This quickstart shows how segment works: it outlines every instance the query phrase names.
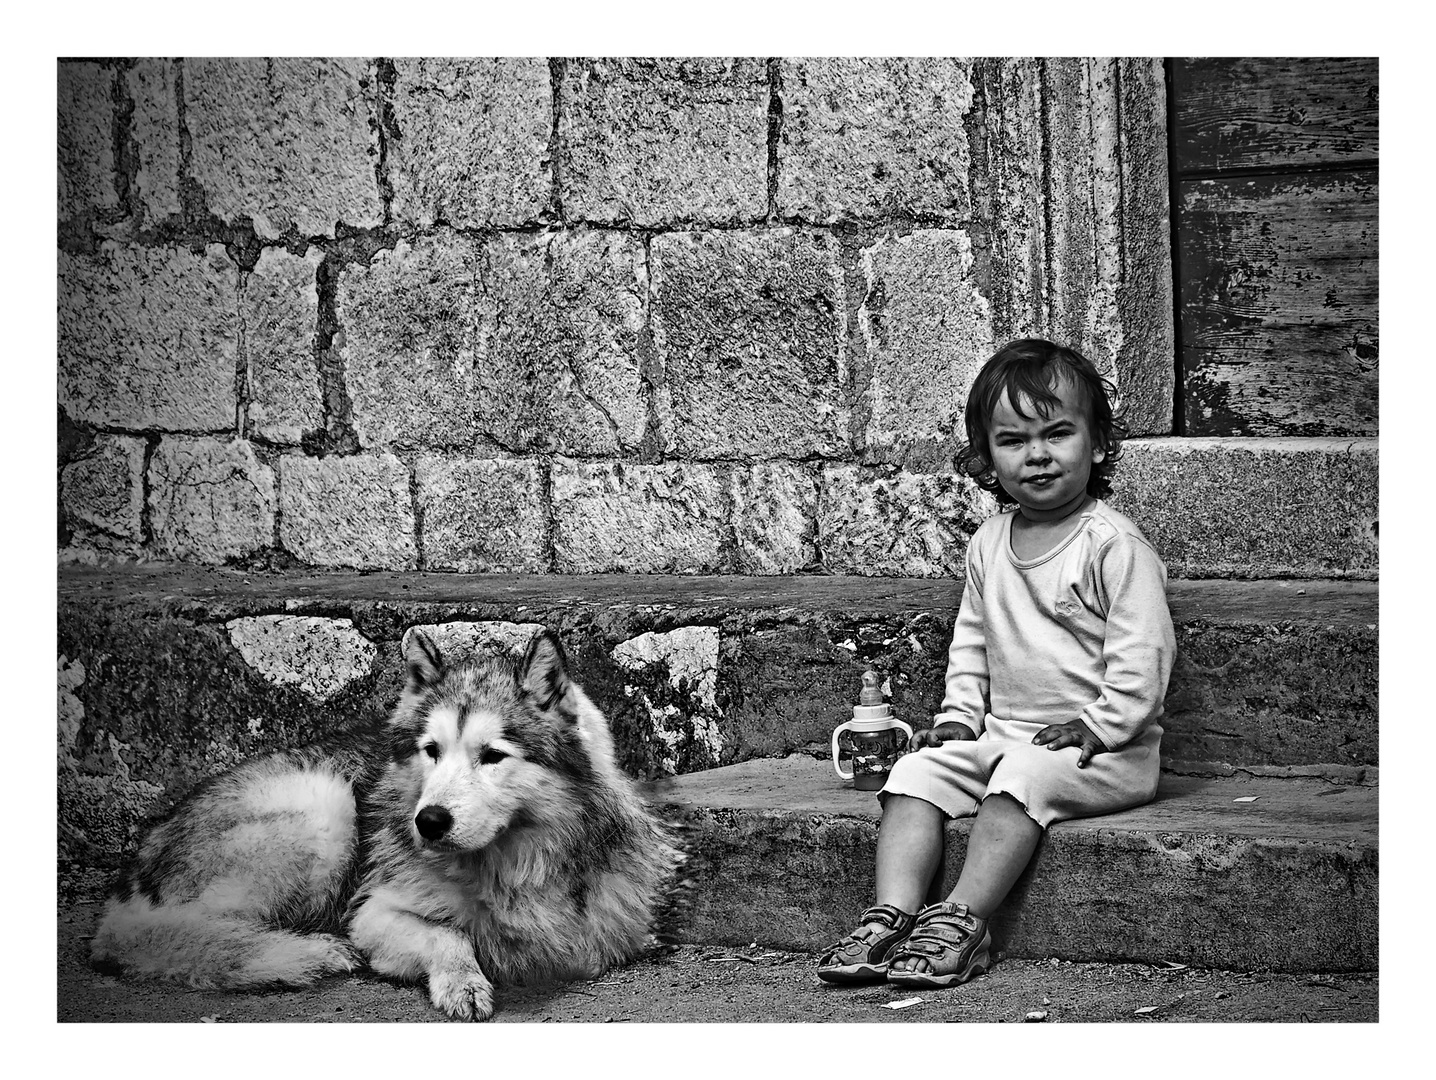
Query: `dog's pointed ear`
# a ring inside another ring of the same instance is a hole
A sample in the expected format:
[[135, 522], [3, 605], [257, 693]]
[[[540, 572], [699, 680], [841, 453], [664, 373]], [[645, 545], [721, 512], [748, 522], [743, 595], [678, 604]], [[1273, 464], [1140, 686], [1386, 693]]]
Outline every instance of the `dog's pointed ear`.
[[546, 629], [536, 635], [530, 644], [521, 665], [520, 682], [525, 692], [533, 696], [541, 708], [549, 709], [567, 693], [570, 682], [567, 659], [563, 648], [556, 635]]
[[439, 649], [425, 632], [416, 628], [412, 628], [405, 633], [401, 646], [407, 671], [408, 680], [406, 689], [410, 692], [420, 692], [438, 682], [444, 670], [444, 663]]

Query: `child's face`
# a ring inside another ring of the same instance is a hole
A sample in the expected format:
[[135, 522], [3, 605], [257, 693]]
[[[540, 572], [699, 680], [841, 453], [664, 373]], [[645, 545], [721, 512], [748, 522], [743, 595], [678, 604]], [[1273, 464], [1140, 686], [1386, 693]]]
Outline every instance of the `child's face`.
[[988, 450], [1001, 486], [1017, 501], [1024, 516], [1037, 521], [1060, 518], [1083, 504], [1092, 466], [1103, 460], [1106, 452], [1095, 446], [1079, 391], [1064, 377], [1051, 387], [1062, 403], [1045, 419], [1029, 399], [1021, 402], [1026, 418], [1019, 414], [1007, 394], [1000, 398], [989, 424]]

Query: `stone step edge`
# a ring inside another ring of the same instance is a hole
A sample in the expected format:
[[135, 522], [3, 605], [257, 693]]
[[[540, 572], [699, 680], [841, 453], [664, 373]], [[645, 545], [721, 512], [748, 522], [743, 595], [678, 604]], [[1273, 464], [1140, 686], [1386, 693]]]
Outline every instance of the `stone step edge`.
[[[151, 597], [171, 607], [232, 605], [250, 612], [273, 607], [292, 615], [344, 602], [466, 606], [511, 609], [558, 605], [567, 608], [664, 608], [694, 617], [722, 609], [861, 615], [955, 612], [962, 590], [961, 578], [903, 578], [842, 575], [760, 576], [609, 574], [584, 575], [439, 573], [424, 571], [257, 571], [163, 563], [101, 568], [65, 566], [58, 571], [59, 601], [136, 601]], [[1376, 625], [1379, 609], [1379, 584], [1373, 580], [1288, 578], [1254, 579], [1172, 579], [1167, 590], [1174, 620], [1268, 624]]]
[[1306, 780], [1324, 780], [1335, 784], [1379, 788], [1379, 766], [1350, 766], [1337, 763], [1324, 763], [1297, 765], [1235, 765], [1223, 762], [1176, 760], [1162, 763], [1163, 771], [1171, 774], [1198, 778], [1227, 779], [1254, 778], [1301, 781]]
[[[1222, 761], [1163, 758], [1161, 768], [1163, 773], [1194, 778], [1223, 779], [1258, 778], [1262, 779], [1321, 780], [1340, 785], [1379, 787], [1379, 766], [1357, 766], [1323, 762], [1287, 765], [1234, 764]], [[830, 760], [830, 747], [810, 743], [795, 749], [792, 753], [821, 761]]]
[[[1034, 860], [992, 922], [996, 952], [1017, 957], [1120, 962], [1180, 962], [1199, 967], [1304, 971], [1372, 971], [1378, 967], [1377, 791], [1318, 780], [1164, 777], [1157, 802], [1117, 814], [1056, 824], [1045, 835]], [[878, 805], [872, 794], [847, 790], [827, 766], [795, 756], [690, 774], [656, 786], [649, 797], [681, 825], [690, 847], [693, 900], [683, 933], [686, 940], [822, 951], [871, 903]], [[952, 889], [971, 823], [962, 820], [947, 826], [948, 855], [938, 896]]]
[[[1051, 827], [1053, 832], [1173, 830], [1174, 819], [1195, 809], [1248, 833], [1261, 829], [1309, 839], [1332, 835], [1350, 827], [1354, 834], [1364, 834], [1367, 824], [1374, 825], [1380, 802], [1375, 786], [1342, 783], [1325, 776], [1213, 775], [1164, 772], [1154, 801], [1110, 814], [1060, 822]], [[639, 783], [643, 795], [654, 803], [724, 811], [782, 811], [870, 821], [875, 824], [882, 814], [876, 792], [861, 791], [837, 777], [829, 759], [800, 754], [756, 759]], [[1244, 794], [1254, 796], [1261, 806], [1248, 808], [1234, 801]]]

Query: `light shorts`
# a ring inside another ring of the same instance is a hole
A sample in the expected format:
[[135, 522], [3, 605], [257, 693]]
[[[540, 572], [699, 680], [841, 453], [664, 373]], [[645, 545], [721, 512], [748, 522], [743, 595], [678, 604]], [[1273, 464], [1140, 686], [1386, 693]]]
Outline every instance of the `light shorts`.
[[1105, 814], [1147, 803], [1155, 797], [1159, 771], [1159, 746], [1163, 728], [1154, 723], [1136, 739], [1118, 750], [1095, 754], [1083, 769], [1076, 766], [1081, 751], [1075, 746], [1053, 751], [1030, 741], [1045, 724], [1003, 720], [988, 714], [985, 729], [976, 741], [950, 741], [905, 755], [898, 760], [878, 796], [881, 801], [893, 793], [918, 798], [935, 805], [952, 818], [973, 816], [984, 797], [1002, 792], [1017, 800], [1029, 816], [1044, 828], [1057, 821]]

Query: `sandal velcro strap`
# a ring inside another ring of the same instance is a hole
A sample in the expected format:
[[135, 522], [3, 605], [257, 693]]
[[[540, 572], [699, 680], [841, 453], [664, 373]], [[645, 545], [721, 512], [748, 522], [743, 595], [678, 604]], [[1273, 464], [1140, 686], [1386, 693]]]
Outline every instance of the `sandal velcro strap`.
[[871, 907], [864, 912], [860, 918], [861, 923], [881, 922], [890, 928], [898, 929], [903, 928], [909, 925], [915, 920], [915, 916], [890, 905], [882, 904]]
[[985, 922], [970, 914], [966, 905], [947, 902], [942, 902], [925, 907], [918, 913], [914, 929], [906, 947], [912, 951], [930, 954], [945, 947], [950, 948], [958, 946], [970, 937], [981, 932]]
[[949, 902], [938, 902], [923, 908], [918, 912], [916, 920], [919, 927], [925, 924], [936, 924], [958, 928], [966, 934], [977, 933], [985, 922], [971, 914], [967, 905]]
[[913, 932], [904, 946], [904, 951], [931, 957], [954, 948], [959, 948], [971, 937], [981, 932], [984, 922], [971, 915], [965, 905], [942, 901], [924, 908], [918, 914]]
[[[883, 961], [890, 950], [904, 939], [918, 918], [891, 905], [875, 905], [862, 914], [859, 926], [849, 934], [828, 948], [823, 954], [825, 962], [834, 962], [839, 955], [848, 953], [853, 946], [862, 946], [866, 952], [862, 958], [853, 958], [856, 963], [877, 963]], [[878, 923], [888, 928], [884, 930], [871, 929], [867, 923]]]
[[987, 930], [987, 921], [974, 916], [964, 904], [942, 902], [925, 907], [918, 913], [912, 935], [894, 951], [892, 962], [900, 963], [909, 957], [927, 962], [928, 970], [888, 970], [889, 982], [908, 986], [939, 987], [954, 985], [986, 971], [990, 964], [989, 953], [991, 940]]

